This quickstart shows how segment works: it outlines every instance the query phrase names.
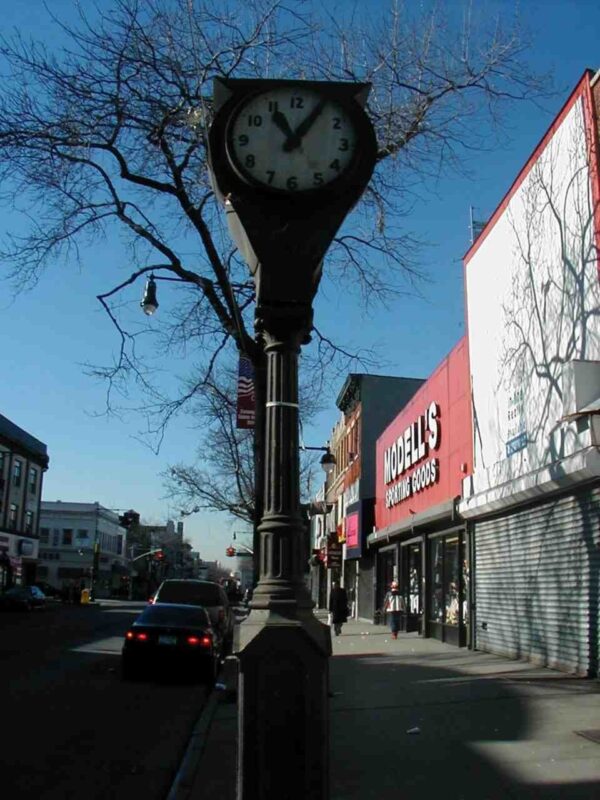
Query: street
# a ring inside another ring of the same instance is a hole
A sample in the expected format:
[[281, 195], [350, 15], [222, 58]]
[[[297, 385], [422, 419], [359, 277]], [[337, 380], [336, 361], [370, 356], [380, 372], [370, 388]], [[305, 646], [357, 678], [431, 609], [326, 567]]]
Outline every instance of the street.
[[180, 764], [192, 729], [208, 694], [204, 685], [152, 680], [129, 683], [121, 682], [119, 671], [120, 653], [124, 631], [144, 606], [144, 602], [104, 601], [98, 605], [76, 607], [52, 603], [49, 608], [31, 613], [3, 613], [0, 617], [0, 679], [5, 689], [1, 708], [2, 728], [2, 795], [9, 800], [34, 798], [53, 800], [145, 797], [149, 800], [165, 798]]

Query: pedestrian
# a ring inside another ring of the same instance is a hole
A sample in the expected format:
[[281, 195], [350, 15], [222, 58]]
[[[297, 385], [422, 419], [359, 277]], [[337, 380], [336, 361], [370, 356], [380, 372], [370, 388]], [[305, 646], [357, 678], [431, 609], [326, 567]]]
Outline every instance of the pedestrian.
[[333, 627], [336, 636], [341, 635], [342, 625], [348, 620], [348, 600], [346, 590], [340, 586], [338, 581], [334, 581], [331, 589], [329, 601], [329, 609], [330, 623]]
[[384, 612], [388, 615], [388, 619], [393, 639], [397, 639], [399, 628], [400, 630], [401, 616], [405, 609], [404, 603], [404, 599], [400, 593], [399, 589], [399, 585], [397, 581], [391, 581], [390, 589], [386, 594], [384, 600]]

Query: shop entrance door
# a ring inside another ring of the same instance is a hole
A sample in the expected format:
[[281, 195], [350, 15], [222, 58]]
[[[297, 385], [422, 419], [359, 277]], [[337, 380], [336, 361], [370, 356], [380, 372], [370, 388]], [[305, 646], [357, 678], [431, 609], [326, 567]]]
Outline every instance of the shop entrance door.
[[422, 578], [422, 539], [407, 542], [402, 545], [402, 554], [401, 558], [402, 572], [401, 590], [403, 594], [406, 612], [404, 629], [408, 632], [417, 631], [421, 632], [422, 628], [423, 601], [422, 588], [423, 583]]
[[432, 537], [430, 545], [430, 578], [429, 589], [430, 595], [429, 632], [432, 637], [459, 646], [466, 645], [466, 617], [468, 613], [468, 579], [469, 573], [467, 561], [468, 556], [464, 531], [455, 531], [448, 534]]
[[397, 578], [397, 573], [396, 556], [397, 550], [396, 545], [379, 551], [377, 558], [376, 597], [376, 610], [380, 612], [376, 617], [382, 624], [385, 623], [385, 616], [383, 612], [383, 603], [385, 595], [389, 589], [392, 581]]

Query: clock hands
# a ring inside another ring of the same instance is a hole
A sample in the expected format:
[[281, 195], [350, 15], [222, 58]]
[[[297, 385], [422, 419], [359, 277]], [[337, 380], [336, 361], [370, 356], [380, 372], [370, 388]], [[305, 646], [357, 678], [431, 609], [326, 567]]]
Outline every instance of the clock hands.
[[[285, 115], [277, 109], [272, 113], [272, 121], [285, 135], [287, 137], [283, 147], [284, 150], [290, 150], [300, 145], [300, 139], [297, 138], [297, 134], [293, 131]], [[289, 147], [288, 146], [291, 142], [293, 146]]]
[[284, 152], [290, 152], [299, 147], [300, 147], [303, 138], [313, 125], [322, 112], [326, 104], [326, 100], [322, 99], [317, 104], [291, 135], [289, 135], [283, 146]]
[[285, 115], [277, 108], [273, 111], [271, 119], [276, 126], [286, 137], [282, 148], [284, 152], [291, 152], [301, 146], [303, 138], [308, 132], [321, 114], [326, 104], [326, 99], [321, 99], [308, 115], [297, 127], [295, 131], [293, 131]]

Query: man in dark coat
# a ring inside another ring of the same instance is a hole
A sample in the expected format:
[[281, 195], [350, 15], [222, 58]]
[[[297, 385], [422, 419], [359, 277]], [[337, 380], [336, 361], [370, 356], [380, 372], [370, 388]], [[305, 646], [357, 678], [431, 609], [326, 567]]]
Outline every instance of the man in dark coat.
[[333, 627], [336, 636], [341, 633], [343, 623], [347, 622], [348, 614], [348, 600], [346, 590], [340, 586], [338, 581], [334, 581], [331, 589], [329, 601], [330, 623]]

